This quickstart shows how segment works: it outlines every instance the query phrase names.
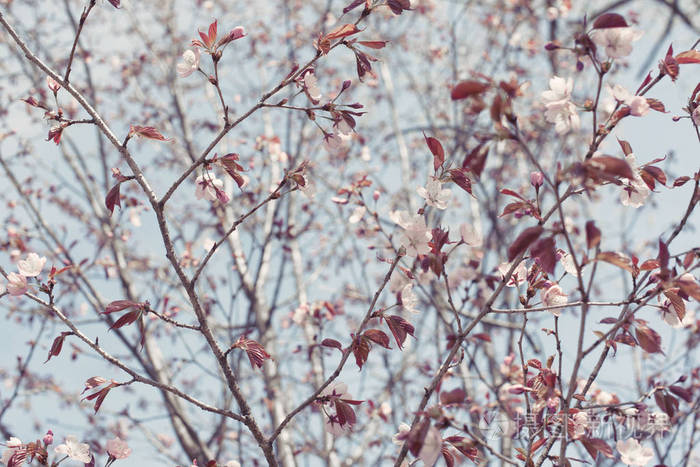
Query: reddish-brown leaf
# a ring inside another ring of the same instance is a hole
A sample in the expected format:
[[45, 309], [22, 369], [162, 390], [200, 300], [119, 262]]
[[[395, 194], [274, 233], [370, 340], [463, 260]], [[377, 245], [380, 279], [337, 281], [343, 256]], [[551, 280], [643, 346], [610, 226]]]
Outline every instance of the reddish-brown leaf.
[[408, 334], [414, 337], [414, 326], [412, 325], [402, 317], [395, 315], [385, 316], [386, 322], [396, 341], [399, 349], [403, 349], [403, 344]]
[[662, 269], [667, 269], [669, 264], [670, 254], [667, 246], [660, 238], [658, 242], [659, 246], [659, 252], [657, 258], [659, 264]]
[[361, 31], [353, 24], [344, 24], [339, 26], [324, 36], [325, 40], [331, 41], [352, 35]]
[[451, 100], [458, 100], [477, 95], [481, 94], [489, 88], [489, 84], [485, 83], [475, 80], [466, 80], [461, 82], [454, 86], [451, 92]]
[[610, 251], [605, 252], [601, 252], [597, 255], [595, 259], [600, 261], [604, 261], [629, 271], [635, 276], [636, 272], [634, 266], [630, 258], [622, 253]]
[[110, 189], [106, 196], [105, 200], [105, 204], [106, 208], [110, 211], [110, 215], [113, 213], [115, 206], [119, 206], [121, 209], [120, 190], [121, 182], [119, 182]]
[[440, 402], [442, 405], [459, 404], [463, 403], [466, 398], [466, 392], [460, 388], [456, 388], [450, 391], [444, 391], [440, 393]]
[[682, 321], [686, 314], [686, 309], [685, 304], [682, 298], [678, 294], [671, 290], [665, 290], [663, 293], [666, 297], [671, 303], [677, 315], [679, 320]]
[[537, 241], [532, 247], [530, 251], [533, 257], [537, 258], [539, 264], [542, 269], [549, 274], [553, 274], [557, 260], [556, 255], [557, 254], [555, 241], [553, 237], [547, 237]]
[[162, 141], [169, 141], [169, 139], [164, 137], [155, 127], [135, 125], [130, 125], [129, 136], [131, 137], [136, 136], [151, 139]]
[[479, 179], [485, 167], [487, 156], [490, 148], [483, 143], [481, 143], [474, 148], [465, 158], [462, 164], [462, 168], [469, 170]]
[[369, 329], [362, 334], [373, 342], [385, 348], [390, 349], [390, 344], [389, 346], [390, 341], [389, 337], [383, 331], [376, 329]]
[[359, 44], [366, 47], [374, 49], [381, 49], [385, 47], [388, 43], [390, 41], [358, 41], [358, 45]]
[[601, 239], [601, 232], [595, 225], [594, 221], [591, 220], [586, 222], [585, 230], [586, 232], [587, 248], [590, 249], [597, 247], [600, 243]]
[[450, 177], [453, 182], [468, 193], [473, 197], [471, 181], [467, 175], [467, 170], [462, 168], [455, 168], [449, 170]]
[[371, 347], [369, 339], [361, 336], [353, 341], [352, 347], [352, 351], [355, 357], [356, 363], [360, 370], [364, 364], [367, 360]]
[[245, 351], [253, 368], [257, 367], [261, 368], [265, 360], [271, 358], [270, 354], [268, 354], [262, 345], [255, 340], [249, 339], [244, 336], [240, 336], [232, 348], [240, 348]]
[[668, 388], [672, 393], [686, 401], [687, 403], [691, 403], [693, 400], [693, 391], [689, 388], [685, 388], [675, 385], [673, 385]]
[[615, 13], [605, 13], [596, 18], [593, 24], [593, 29], [601, 29], [623, 27], [629, 27], [625, 19], [622, 15]]
[[651, 109], [662, 113], [665, 113], [666, 111], [665, 107], [662, 101], [652, 98], [646, 98], [648, 104]]
[[64, 331], [66, 332], [61, 332], [61, 334], [55, 338], [53, 342], [47, 358], [44, 363], [48, 362], [53, 356], [57, 356], [60, 354], [63, 344], [65, 338], [70, 335], [75, 334], [71, 331]]
[[425, 438], [430, 428], [430, 419], [424, 417], [421, 421], [417, 423], [409, 433], [408, 437], [406, 441], [409, 450], [414, 456], [418, 456], [419, 453], [423, 446]]
[[661, 337], [657, 332], [646, 325], [646, 323], [638, 323], [635, 329], [635, 334], [640, 346], [648, 353], [663, 353], [661, 349]]
[[603, 440], [598, 438], [585, 438], [585, 437], [580, 440], [584, 447], [594, 460], [598, 459], [596, 458], [598, 453], [604, 454], [603, 455], [608, 458], [614, 458], [613, 451], [611, 447]]
[[129, 325], [135, 322], [142, 314], [142, 310], [138, 309], [139, 310], [134, 310], [127, 313], [123, 315], [118, 319], [110, 326], [110, 330], [113, 329], [118, 329], [124, 326]]
[[634, 179], [634, 174], [628, 163], [624, 160], [616, 157], [603, 155], [591, 158], [585, 163], [591, 167], [601, 171], [607, 175], [614, 177], [620, 177], [632, 180]]
[[633, 150], [629, 142], [624, 140], [620, 140], [618, 137], [618, 142], [622, 148], [623, 152], [626, 156], [633, 153]]
[[429, 149], [433, 155], [433, 160], [434, 170], [437, 171], [443, 164], [445, 159], [445, 155], [444, 150], [439, 140], [433, 137], [429, 137], [424, 134], [425, 139]]
[[508, 261], [512, 261], [522, 253], [539, 238], [543, 231], [543, 227], [539, 225], [527, 228], [523, 231], [510, 246], [508, 249]]
[[145, 304], [141, 302], [136, 302], [129, 300], [117, 300], [108, 304], [103, 314], [108, 314], [126, 309], [132, 307], [141, 307]]
[[680, 53], [674, 57], [678, 64], [687, 64], [700, 63], [700, 51], [696, 50], [689, 50]]
[[676, 178], [673, 183], [674, 188], [675, 187], [679, 187], [682, 186], [690, 180], [690, 177], [688, 176], [683, 176]]
[[687, 295], [700, 302], [700, 284], [693, 280], [690, 274], [684, 274], [678, 279], [673, 283], [678, 287]]
[[321, 343], [321, 345], [326, 347], [337, 348], [337, 349], [342, 351], [342, 344], [338, 341], [334, 339], [326, 338]]

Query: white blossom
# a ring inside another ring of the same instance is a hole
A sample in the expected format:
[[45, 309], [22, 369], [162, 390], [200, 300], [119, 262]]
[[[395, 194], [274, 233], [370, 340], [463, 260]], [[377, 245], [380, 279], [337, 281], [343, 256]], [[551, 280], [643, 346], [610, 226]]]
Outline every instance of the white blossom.
[[406, 248], [406, 254], [413, 257], [426, 254], [430, 252], [430, 247], [428, 243], [432, 237], [425, 223], [425, 219], [420, 215], [415, 215], [409, 223], [405, 224], [404, 231], [399, 239], [400, 244]]
[[550, 89], [541, 93], [541, 97], [545, 106], [545, 119], [549, 122], [555, 124], [555, 129], [558, 133], [563, 134], [571, 130], [576, 130], [580, 128], [580, 118], [576, 111], [576, 107], [571, 100], [571, 95], [573, 88], [573, 82], [572, 78], [565, 79], [561, 77], [555, 76], [549, 80]]
[[28, 254], [27, 259], [18, 261], [17, 266], [20, 273], [21, 274], [26, 277], [34, 277], [38, 276], [41, 272], [47, 260], [46, 257], [39, 257], [38, 254], [32, 252]]
[[629, 106], [631, 115], [636, 116], [644, 116], [650, 111], [650, 107], [646, 99], [642, 96], [635, 95], [620, 85], [615, 85], [612, 89], [612, 94], [615, 99]]
[[642, 37], [642, 32], [636, 29], [629, 27], [618, 27], [614, 28], [596, 29], [591, 35], [593, 42], [599, 47], [604, 48], [607, 56], [612, 59], [625, 57], [631, 54], [633, 48], [632, 43]]
[[57, 445], [54, 452], [66, 455], [73, 460], [85, 463], [89, 463], [92, 457], [89, 451], [89, 445], [84, 443], [79, 443], [75, 436], [70, 435], [66, 437], [64, 444]]
[[418, 303], [418, 298], [413, 289], [413, 284], [409, 283], [410, 284], [405, 285], [401, 292], [401, 300], [403, 308], [408, 311], [412, 313], [418, 313], [416, 307]]
[[359, 222], [363, 217], [367, 209], [366, 206], [357, 206], [353, 211], [353, 212], [347, 221], [351, 224], [355, 224]]
[[7, 448], [3, 453], [2, 457], [0, 460], [1, 463], [8, 465], [10, 460], [17, 450], [21, 448], [22, 444], [21, 440], [15, 437], [11, 437], [5, 444]]
[[200, 52], [198, 48], [195, 48], [194, 51], [190, 50], [186, 50], [182, 55], [182, 61], [176, 65], [177, 73], [182, 77], [186, 77], [190, 75], [198, 69], [200, 61]]
[[481, 247], [483, 244], [483, 237], [480, 231], [472, 225], [471, 225], [465, 223], [460, 225], [460, 234], [463, 241], [469, 245], [473, 247]]
[[446, 209], [451, 198], [452, 193], [450, 189], [442, 189], [442, 182], [438, 179], [432, 176], [425, 187], [418, 187], [417, 190], [418, 194], [425, 199], [427, 204], [442, 210]]
[[196, 178], [196, 190], [195, 195], [197, 199], [202, 199], [204, 198], [212, 202], [217, 200], [223, 204], [226, 204], [230, 199], [229, 197], [223, 189], [224, 185], [223, 181], [211, 175], [206, 176], [201, 175]]
[[635, 438], [630, 438], [625, 441], [619, 440], [616, 444], [617, 449], [620, 453], [622, 462], [630, 466], [645, 467], [654, 456], [653, 450], [649, 447], [643, 447]]
[[9, 294], [13, 296], [20, 296], [24, 294], [28, 289], [27, 278], [21, 274], [10, 272], [7, 277], [8, 282], [6, 287]]
[[[555, 284], [544, 290], [541, 291], [542, 302], [544, 306], [548, 307], [553, 306], [563, 305], [567, 303], [567, 296], [558, 284]], [[556, 316], [560, 315], [560, 309], [551, 309], [550, 312]]]
[[636, 158], [632, 153], [624, 157], [632, 169], [635, 178], [624, 185], [620, 194], [621, 202], [623, 205], [638, 208], [644, 204], [651, 191], [639, 174], [639, 170], [636, 164]]
[[322, 94], [318, 86], [318, 80], [313, 72], [307, 72], [304, 77], [304, 85], [309, 97], [314, 103], [320, 101]]
[[[517, 287], [527, 279], [527, 270], [525, 260], [523, 260], [515, 269], [508, 282], [506, 285], [508, 287]], [[511, 269], [512, 264], [507, 262], [503, 262], [498, 266], [498, 270], [502, 278], [505, 278], [506, 274]]]

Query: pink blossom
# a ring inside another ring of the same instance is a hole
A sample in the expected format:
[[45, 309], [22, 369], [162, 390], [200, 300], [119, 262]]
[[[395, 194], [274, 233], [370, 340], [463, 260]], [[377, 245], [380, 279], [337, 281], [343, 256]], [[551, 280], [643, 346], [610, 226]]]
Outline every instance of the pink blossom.
[[114, 439], [108, 440], [106, 444], [106, 450], [110, 457], [117, 459], [125, 459], [131, 454], [132, 450], [125, 441], [121, 440], [118, 436]]
[[63, 454], [74, 460], [85, 463], [90, 463], [92, 456], [89, 451], [89, 445], [84, 443], [79, 443], [75, 436], [66, 436], [65, 443], [59, 445], [55, 448], [55, 452], [59, 454]]
[[20, 273], [21, 274], [26, 277], [35, 277], [39, 275], [45, 264], [47, 260], [46, 257], [39, 257], [38, 254], [32, 252], [28, 254], [27, 259], [18, 261], [17, 265]]
[[430, 247], [428, 243], [432, 237], [425, 223], [425, 219], [420, 215], [415, 215], [405, 226], [402, 234], [399, 239], [400, 244], [406, 248], [406, 254], [413, 257], [426, 254], [430, 252]]
[[44, 437], [43, 438], [43, 442], [45, 446], [48, 446], [52, 444], [53, 442], [53, 434], [52, 430], [48, 430]]
[[7, 290], [11, 296], [20, 296], [27, 292], [28, 288], [27, 278], [23, 275], [16, 273], [12, 272], [8, 274]]
[[536, 171], [535, 172], [531, 172], [530, 177], [530, 181], [533, 187], [537, 189], [543, 185], [544, 179], [542, 172]]
[[241, 38], [246, 36], [247, 34], [243, 26], [238, 26], [233, 29], [230, 32], [227, 39], [227, 42], [233, 41]]
[[229, 203], [230, 199], [223, 189], [223, 181], [210, 175], [208, 176], [200, 175], [196, 180], [196, 184], [197, 186], [195, 194], [196, 198], [199, 199], [205, 198], [210, 201], [218, 201], [222, 204]]
[[[527, 270], [525, 260], [523, 260], [515, 269], [508, 282], [506, 285], [508, 287], [516, 287], [523, 283], [527, 278]], [[500, 273], [502, 278], [504, 278], [511, 267], [511, 263], [506, 262], [498, 265], [498, 270]]]
[[[544, 306], [548, 307], [553, 306], [563, 305], [567, 303], [567, 296], [558, 284], [554, 284], [541, 292], [542, 301]], [[551, 309], [550, 312], [556, 316], [560, 315], [559, 309]]]
[[631, 54], [633, 48], [632, 43], [640, 38], [642, 35], [641, 31], [635, 29], [630, 27], [620, 27], [614, 28], [598, 29], [592, 32], [591, 37], [594, 43], [599, 47], [604, 48], [607, 56], [612, 59], [625, 57]]
[[53, 93], [57, 93], [61, 86], [58, 82], [54, 80], [51, 76], [47, 76], [47, 86]]
[[425, 199], [427, 204], [443, 211], [448, 205], [452, 193], [450, 189], [442, 189], [442, 182], [438, 179], [432, 176], [425, 187], [418, 187], [417, 191], [419, 195]]
[[631, 116], [644, 116], [650, 111], [650, 107], [647, 101], [643, 96], [633, 95], [623, 87], [619, 85], [615, 85], [612, 89], [612, 94], [615, 99], [629, 106]]
[[630, 466], [645, 467], [654, 456], [653, 451], [650, 447], [643, 447], [635, 438], [630, 438], [626, 441], [618, 440], [616, 446], [621, 455], [621, 461]]
[[[3, 453], [2, 457], [0, 460], [0, 462], [8, 466], [10, 461], [15, 456], [15, 461], [19, 461], [18, 457], [22, 455], [23, 447], [22, 441], [15, 437], [11, 437], [5, 444], [7, 448]], [[22, 462], [19, 462], [15, 465], [22, 465], [23, 459]], [[23, 455], [26, 456], [26, 454]]]
[[177, 72], [180, 76], [184, 78], [189, 76], [199, 68], [200, 60], [200, 52], [198, 48], [195, 48], [194, 51], [187, 49], [182, 55], [182, 62], [178, 63], [176, 67]]
[[483, 244], [483, 238], [480, 231], [472, 225], [466, 224], [460, 224], [460, 235], [463, 241], [467, 244], [473, 247], [481, 247]]

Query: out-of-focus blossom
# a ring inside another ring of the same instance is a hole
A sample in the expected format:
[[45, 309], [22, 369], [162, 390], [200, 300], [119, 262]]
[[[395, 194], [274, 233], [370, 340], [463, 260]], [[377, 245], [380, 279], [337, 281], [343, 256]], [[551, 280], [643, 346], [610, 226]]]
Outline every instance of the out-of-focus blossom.
[[108, 440], [106, 444], [106, 450], [109, 456], [115, 459], [122, 459], [126, 458], [131, 454], [132, 450], [125, 441], [121, 440], [118, 436], [114, 439]]
[[630, 438], [625, 441], [619, 440], [616, 444], [616, 448], [620, 453], [622, 462], [630, 466], [645, 467], [654, 456], [653, 450], [649, 447], [643, 447], [635, 438]]
[[366, 207], [364, 206], [357, 206], [353, 211], [353, 212], [349, 218], [348, 221], [350, 224], [354, 224], [359, 222], [363, 217], [366, 211]]
[[634, 174], [634, 179], [625, 184], [622, 189], [620, 196], [622, 205], [638, 208], [644, 204], [651, 191], [639, 174], [639, 170], [636, 163], [636, 158], [634, 154], [630, 154], [625, 157], [627, 162], [631, 167]]
[[642, 96], [635, 95], [620, 85], [615, 85], [612, 89], [613, 98], [629, 106], [630, 110], [630, 115], [637, 116], [644, 116], [650, 111], [650, 107], [646, 99]]
[[642, 32], [632, 27], [619, 27], [613, 28], [598, 29], [592, 32], [591, 37], [594, 43], [599, 47], [604, 48], [607, 56], [612, 59], [625, 57], [631, 54], [633, 47], [632, 43], [642, 37]]
[[47, 260], [46, 257], [39, 257], [38, 254], [32, 252], [28, 254], [26, 260], [22, 260], [18, 261], [17, 266], [20, 274], [26, 277], [34, 277], [38, 276], [41, 272]]
[[401, 446], [407, 438], [410, 431], [411, 426], [405, 423], [401, 423], [399, 426], [399, 431], [392, 436], [392, 442], [396, 445]]
[[232, 460], [227, 462], [226, 462], [223, 467], [241, 467], [241, 465], [238, 461], [234, 460]]
[[57, 453], [66, 455], [73, 460], [85, 463], [90, 463], [92, 456], [89, 450], [89, 445], [84, 443], [80, 443], [74, 435], [66, 436], [65, 443], [56, 446], [55, 451]]
[[[15, 457], [14, 461], [19, 461], [18, 457], [22, 456], [22, 451], [25, 449], [22, 443], [19, 439], [15, 437], [11, 437], [5, 444], [7, 448], [3, 453], [2, 457], [0, 460], [4, 465], [9, 465], [10, 460]], [[25, 457], [22, 457], [22, 462], [19, 462], [15, 465], [21, 465]]]
[[13, 296], [20, 296], [27, 292], [28, 288], [28, 285], [26, 277], [22, 275], [17, 273], [12, 272], [7, 275], [8, 282], [6, 287], [9, 294]]
[[416, 307], [418, 303], [418, 298], [413, 289], [413, 284], [409, 283], [410, 284], [405, 285], [401, 292], [401, 300], [403, 308], [408, 311], [412, 313], [418, 313]]
[[304, 85], [309, 98], [315, 103], [319, 102], [322, 96], [322, 94], [318, 86], [318, 80], [313, 72], [307, 72], [304, 77]]
[[460, 225], [460, 235], [463, 241], [467, 244], [473, 247], [481, 247], [483, 244], [483, 237], [480, 231], [472, 225], [464, 223]]
[[571, 95], [573, 88], [573, 82], [572, 78], [565, 79], [561, 77], [555, 76], [549, 80], [550, 89], [543, 92], [541, 96], [545, 107], [545, 119], [549, 122], [555, 124], [555, 129], [558, 133], [563, 134], [571, 130], [576, 130], [580, 128], [580, 118], [576, 111], [576, 107], [571, 100]]
[[436, 462], [441, 452], [442, 444], [442, 438], [439, 431], [435, 426], [431, 426], [428, 431], [424, 439], [422, 447], [418, 454], [418, 458], [422, 459], [425, 466], [433, 466]]
[[418, 194], [425, 199], [428, 205], [443, 210], [447, 207], [452, 194], [451, 189], [442, 189], [442, 182], [438, 179], [432, 176], [424, 187], [418, 187], [417, 190]]
[[230, 199], [223, 189], [223, 181], [211, 175], [205, 176], [201, 175], [196, 178], [196, 190], [195, 195], [198, 200], [204, 198], [210, 201], [218, 201], [222, 204], [229, 203]]
[[185, 51], [182, 55], [182, 61], [176, 65], [176, 69], [178, 74], [182, 77], [186, 77], [190, 75], [194, 72], [199, 68], [200, 60], [200, 52], [198, 48], [195, 48], [194, 51], [189, 49]]
[[559, 260], [561, 264], [567, 273], [573, 275], [574, 277], [578, 277], [578, 272], [576, 268], [574, 263], [573, 256], [561, 250], [559, 252]]
[[53, 434], [52, 430], [48, 430], [42, 440], [45, 446], [48, 446], [52, 444], [53, 442]]

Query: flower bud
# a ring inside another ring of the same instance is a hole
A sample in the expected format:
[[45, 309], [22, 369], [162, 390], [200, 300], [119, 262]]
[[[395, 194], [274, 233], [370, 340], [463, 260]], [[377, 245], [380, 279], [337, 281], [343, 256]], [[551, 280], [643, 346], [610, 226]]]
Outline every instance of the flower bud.
[[43, 442], [45, 446], [48, 446], [52, 444], [53, 442], [53, 432], [50, 430], [48, 430], [46, 434], [43, 438]]
[[538, 171], [534, 171], [536, 172], [531, 172], [530, 177], [530, 181], [533, 187], [537, 190], [542, 186], [544, 181], [544, 177], [542, 173]]

